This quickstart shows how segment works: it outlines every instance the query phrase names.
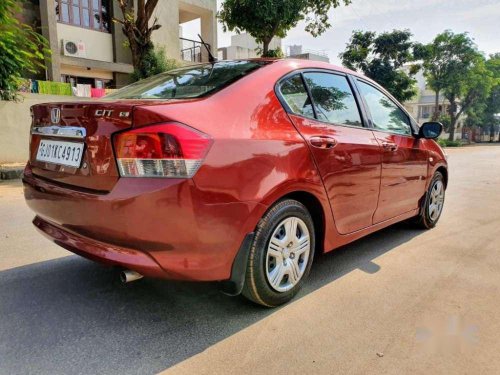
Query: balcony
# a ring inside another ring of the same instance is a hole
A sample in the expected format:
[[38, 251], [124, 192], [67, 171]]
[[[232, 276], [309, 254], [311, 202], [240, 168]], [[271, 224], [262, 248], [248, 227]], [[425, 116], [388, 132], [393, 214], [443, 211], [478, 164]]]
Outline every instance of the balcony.
[[[180, 57], [182, 61], [194, 63], [198, 63], [208, 61], [208, 54], [205, 47], [200, 41], [184, 38], [179, 38], [180, 42]], [[207, 46], [210, 50], [212, 48], [207, 42]]]

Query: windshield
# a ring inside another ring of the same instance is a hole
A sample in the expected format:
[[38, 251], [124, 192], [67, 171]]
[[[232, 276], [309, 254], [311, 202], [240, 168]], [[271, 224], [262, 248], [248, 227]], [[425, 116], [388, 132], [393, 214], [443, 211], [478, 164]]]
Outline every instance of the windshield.
[[107, 96], [106, 99], [172, 99], [193, 98], [200, 97], [219, 90], [243, 77], [267, 63], [262, 61], [224, 61], [211, 64], [199, 65], [172, 70], [137, 82], [127, 86]]

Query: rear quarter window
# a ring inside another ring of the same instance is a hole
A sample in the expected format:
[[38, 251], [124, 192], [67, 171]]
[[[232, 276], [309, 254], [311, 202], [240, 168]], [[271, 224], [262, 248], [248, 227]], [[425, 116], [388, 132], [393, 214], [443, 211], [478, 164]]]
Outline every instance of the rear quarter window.
[[312, 106], [312, 104], [300, 74], [296, 74], [282, 82], [280, 86], [280, 91], [281, 95], [291, 111], [296, 114], [298, 114], [307, 117], [314, 118], [314, 112]]

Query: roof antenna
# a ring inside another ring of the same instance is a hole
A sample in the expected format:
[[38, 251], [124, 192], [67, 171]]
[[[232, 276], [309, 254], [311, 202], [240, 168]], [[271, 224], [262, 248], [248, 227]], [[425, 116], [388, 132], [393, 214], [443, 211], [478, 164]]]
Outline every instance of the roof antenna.
[[206, 43], [204, 41], [200, 34], [198, 34], [198, 36], [205, 48], [206, 48], [208, 55], [209, 62], [213, 64], [213, 63], [217, 62], [217, 58], [214, 57], [210, 49], [210, 46]]

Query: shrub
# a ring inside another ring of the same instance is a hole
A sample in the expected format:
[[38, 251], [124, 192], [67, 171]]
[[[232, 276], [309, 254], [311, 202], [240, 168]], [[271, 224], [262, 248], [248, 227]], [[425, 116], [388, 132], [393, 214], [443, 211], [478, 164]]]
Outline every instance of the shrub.
[[22, 75], [27, 72], [36, 74], [38, 70], [45, 68], [44, 60], [45, 56], [50, 54], [47, 40], [35, 31], [29, 26], [20, 22], [14, 15], [21, 13], [21, 8], [18, 1], [12, 0], [0, 0], [0, 99], [5, 100], [16, 100], [18, 96], [17, 92], [20, 86], [23, 82]]
[[150, 77], [161, 73], [167, 71], [177, 68], [178, 64], [176, 60], [172, 59], [168, 59], [166, 56], [165, 47], [151, 46], [147, 51], [145, 55], [142, 59], [139, 68], [135, 69], [132, 75], [133, 80], [135, 81]]
[[461, 147], [462, 145], [462, 143], [460, 141], [456, 140], [452, 141], [447, 139], [438, 139], [438, 144], [443, 147]]

